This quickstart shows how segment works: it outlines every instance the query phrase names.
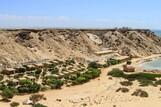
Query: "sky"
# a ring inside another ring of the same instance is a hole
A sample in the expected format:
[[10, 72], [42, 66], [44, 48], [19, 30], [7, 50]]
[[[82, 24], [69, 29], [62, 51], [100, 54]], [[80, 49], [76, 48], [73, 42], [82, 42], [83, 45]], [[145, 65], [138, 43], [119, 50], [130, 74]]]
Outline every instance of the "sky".
[[161, 29], [161, 0], [1, 0], [0, 3], [0, 27], [3, 28], [29, 28], [33, 27], [42, 28], [108, 28], [121, 27], [140, 28], [157, 29]]

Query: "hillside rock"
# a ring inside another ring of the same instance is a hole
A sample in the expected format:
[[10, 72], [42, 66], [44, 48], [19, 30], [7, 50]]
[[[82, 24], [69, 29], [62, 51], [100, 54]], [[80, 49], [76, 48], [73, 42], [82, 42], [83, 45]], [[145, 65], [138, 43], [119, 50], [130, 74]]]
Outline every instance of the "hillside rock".
[[46, 29], [42, 30], [30, 29], [26, 30], [22, 29], [23, 30], [20, 29], [16, 30], [1, 30], [0, 33], [0, 44], [1, 42], [0, 49], [0, 64], [2, 64], [6, 66], [16, 65], [22, 63], [24, 63], [30, 61], [40, 61], [46, 59], [61, 59], [70, 57], [81, 60], [93, 60], [98, 57], [93, 53], [100, 51], [109, 49], [118, 51], [120, 55], [126, 55], [135, 57], [146, 56], [158, 53], [161, 53], [161, 38], [156, 36], [155, 34], [148, 30], [127, 30], [113, 29], [101, 30], [79, 29], [81, 30], [73, 29]]

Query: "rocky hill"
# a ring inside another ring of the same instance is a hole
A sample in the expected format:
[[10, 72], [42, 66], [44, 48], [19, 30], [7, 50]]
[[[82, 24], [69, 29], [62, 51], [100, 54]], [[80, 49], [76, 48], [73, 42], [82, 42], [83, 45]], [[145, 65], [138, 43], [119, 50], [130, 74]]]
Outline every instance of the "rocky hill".
[[27, 62], [32, 61], [42, 61], [46, 59], [59, 59], [70, 58], [68, 57], [74, 58], [80, 61], [91, 60], [93, 60], [99, 56], [95, 55], [94, 53], [99, 51], [110, 50], [117, 51], [121, 55], [126, 55], [135, 57], [146, 56], [153, 54], [161, 53], [161, 38], [156, 36], [154, 33], [148, 30], [144, 30], [134, 29], [133, 30], [127, 29], [75, 29], [43, 29], [39, 30], [33, 29], [19, 29], [17, 30], [0, 30], [0, 66], [9, 66]]

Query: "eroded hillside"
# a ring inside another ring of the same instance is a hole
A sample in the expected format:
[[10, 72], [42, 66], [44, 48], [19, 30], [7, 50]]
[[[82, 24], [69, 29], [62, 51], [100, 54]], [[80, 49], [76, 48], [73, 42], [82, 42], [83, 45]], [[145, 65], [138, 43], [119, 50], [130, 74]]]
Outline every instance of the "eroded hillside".
[[79, 30], [67, 29], [63, 30], [57, 29], [47, 29], [43, 30], [1, 30], [0, 33], [0, 60], [1, 66], [7, 65], [8, 66], [15, 65], [31, 61], [40, 61], [46, 59], [60, 59], [72, 57], [80, 61], [91, 60], [95, 60], [98, 56], [93, 53], [97, 52], [110, 49], [110, 50], [119, 51], [117, 52], [121, 55], [135, 56], [133, 57], [145, 56], [158, 53], [161, 53], [161, 38], [158, 37], [148, 30], [124, 30], [126, 29], [119, 30], [112, 29], [110, 30]]

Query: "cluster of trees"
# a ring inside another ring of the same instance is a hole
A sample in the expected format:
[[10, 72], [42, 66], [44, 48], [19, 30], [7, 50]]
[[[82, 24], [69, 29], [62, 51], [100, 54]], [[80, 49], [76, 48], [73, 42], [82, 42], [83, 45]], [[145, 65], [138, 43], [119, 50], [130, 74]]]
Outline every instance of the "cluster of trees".
[[108, 66], [115, 65], [120, 63], [120, 60], [115, 59], [111, 58], [107, 60], [107, 64]]
[[[144, 73], [143, 72], [128, 74], [125, 73], [121, 70], [116, 68], [114, 69], [107, 74], [113, 77], [120, 77], [125, 79], [131, 81], [137, 80], [140, 84], [140, 86], [150, 86], [148, 85], [156, 86], [161, 85], [161, 79], [155, 79], [157, 78], [161, 78], [161, 74]], [[130, 83], [125, 82], [127, 83], [123, 82], [125, 83], [120, 83], [123, 85], [128, 84]]]
[[[121, 62], [121, 61], [113, 58], [109, 58], [108, 60], [107, 58], [106, 64], [101, 65], [103, 64], [99, 64], [96, 62], [91, 62], [88, 64], [88, 68], [97, 68], [108, 67], [114, 65], [120, 64]], [[131, 63], [130, 61], [128, 62], [126, 63], [128, 63], [132, 64]]]
[[53, 76], [48, 76], [50, 77], [46, 77], [43, 81], [43, 84], [46, 85], [50, 86], [52, 90], [53, 89], [60, 89], [61, 87], [62, 85], [63, 87], [64, 81]]
[[95, 68], [87, 68], [89, 69], [85, 72], [81, 74], [82, 73], [77, 74], [77, 77], [76, 75], [75, 79], [72, 80], [73, 84], [75, 85], [82, 84], [89, 81], [90, 80], [100, 76], [101, 72], [99, 69]]
[[21, 81], [20, 82], [20, 86], [17, 87], [18, 92], [21, 93], [34, 93], [39, 92], [39, 91], [41, 87], [41, 85], [31, 81], [32, 80], [23, 80]]
[[11, 101], [8, 99], [11, 99], [14, 95], [24, 93], [35, 93], [39, 91], [41, 87], [40, 85], [36, 83], [31, 81], [32, 80], [26, 80], [28, 79], [24, 80], [21, 80], [18, 86], [17, 86], [13, 84], [6, 84], [8, 85], [2, 84], [1, 83], [0, 87], [1, 92], [2, 90], [1, 95], [3, 99], [3, 101]]

